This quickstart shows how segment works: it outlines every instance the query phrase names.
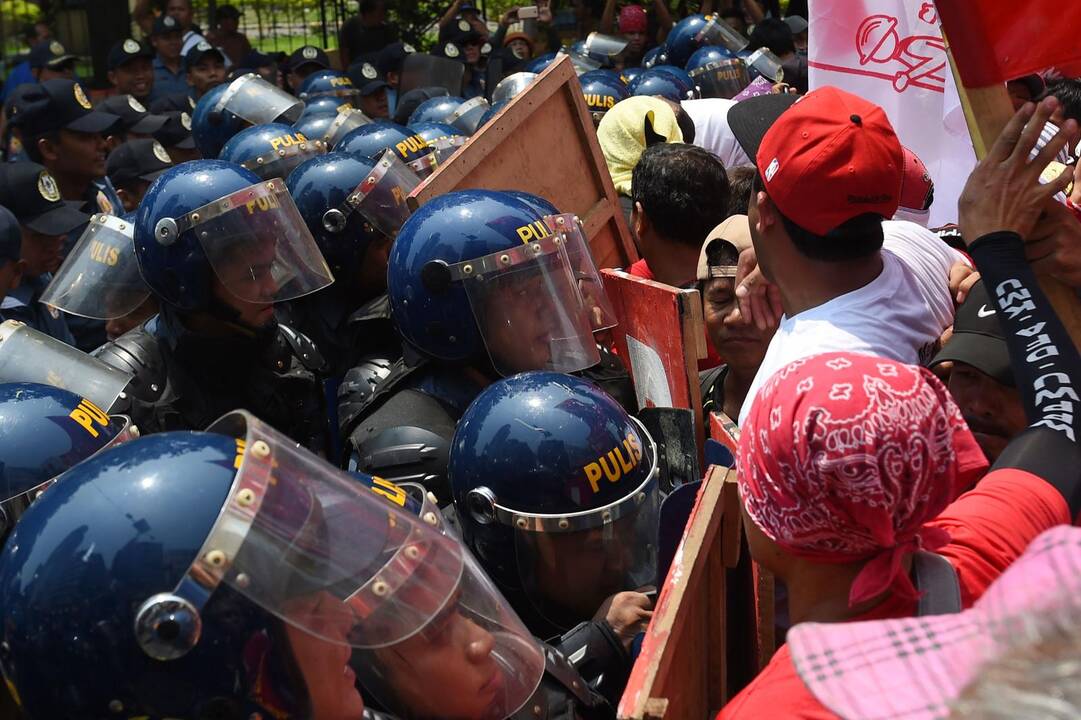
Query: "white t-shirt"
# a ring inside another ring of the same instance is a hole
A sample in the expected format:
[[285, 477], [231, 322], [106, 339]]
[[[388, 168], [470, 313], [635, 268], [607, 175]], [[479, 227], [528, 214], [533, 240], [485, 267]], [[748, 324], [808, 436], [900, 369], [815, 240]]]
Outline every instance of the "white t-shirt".
[[728, 113], [730, 108], [735, 105], [737, 101], [718, 98], [710, 98], [682, 101], [681, 106], [691, 119], [695, 127], [694, 145], [704, 148], [718, 156], [726, 168], [753, 164], [736, 139], [728, 123]]
[[828, 352], [846, 351], [876, 355], [911, 364], [927, 361], [934, 343], [953, 322], [954, 307], [948, 284], [950, 266], [965, 257], [947, 245], [932, 232], [914, 223], [903, 221], [884, 221], [883, 271], [867, 285], [791, 317], [782, 318], [741, 409], [739, 424], [743, 424], [759, 389], [775, 372], [797, 359]]

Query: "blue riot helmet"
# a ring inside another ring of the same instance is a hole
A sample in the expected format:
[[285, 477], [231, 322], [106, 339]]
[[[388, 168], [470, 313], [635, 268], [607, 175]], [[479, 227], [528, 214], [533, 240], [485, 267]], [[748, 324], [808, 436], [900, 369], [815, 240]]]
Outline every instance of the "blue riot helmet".
[[509, 104], [510, 100], [503, 100], [492, 104], [481, 118], [479, 123], [479, 127], [482, 127], [488, 123], [491, 119], [495, 117]]
[[545, 70], [558, 57], [558, 53], [554, 52], [550, 52], [534, 58], [527, 62], [523, 67], [523, 71], [539, 74]]
[[342, 106], [326, 130], [324, 137], [328, 150], [332, 149], [347, 135], [358, 127], [371, 124], [373, 120], [360, 110], [349, 106]]
[[560, 215], [560, 212], [556, 206], [544, 197], [528, 192], [516, 190], [505, 190], [504, 192], [521, 201], [529, 205], [532, 209], [543, 217]]
[[445, 123], [448, 117], [464, 102], [463, 98], [455, 96], [441, 96], [430, 98], [422, 102], [410, 116], [408, 122], [409, 126], [423, 122], [436, 122]]
[[419, 182], [416, 174], [409, 170], [392, 151], [384, 151], [383, 157], [375, 161], [351, 153], [335, 152], [308, 161], [297, 168], [287, 181], [287, 186], [301, 215], [335, 276], [341, 279], [341, 291], [348, 292], [357, 287], [356, 276], [371, 243], [381, 236], [393, 239], [409, 214], [406, 198]]
[[347, 74], [333, 69], [323, 69], [315, 72], [305, 78], [300, 85], [297, 96], [306, 102], [311, 99], [328, 96], [338, 98], [350, 103], [355, 103], [359, 98], [359, 92]]
[[626, 87], [636, 78], [644, 72], [646, 68], [640, 67], [629, 67], [622, 70], [619, 77]]
[[647, 51], [643, 57], [641, 64], [642, 69], [649, 69], [659, 64], [663, 64], [667, 62], [667, 46], [663, 44], [655, 47]]
[[335, 145], [336, 151], [356, 154], [373, 160], [381, 156], [385, 150], [391, 150], [411, 169], [421, 178], [427, 177], [435, 170], [437, 159], [431, 146], [421, 137], [412, 132], [408, 127], [385, 121], [380, 121], [356, 128], [343, 137]]
[[492, 92], [492, 103], [509, 101], [529, 88], [537, 78], [537, 73], [520, 71], [506, 76], [497, 84]]
[[702, 97], [730, 99], [744, 89], [749, 82], [746, 65], [737, 55], [723, 46], [709, 45], [699, 49], [692, 55], [685, 68], [695, 86], [699, 88]]
[[[576, 233], [557, 225], [558, 218], [545, 218], [531, 206], [501, 191], [465, 190], [440, 195], [419, 208], [404, 224], [391, 252], [388, 269], [388, 292], [392, 315], [400, 333], [415, 348], [430, 357], [446, 361], [476, 361], [486, 350], [492, 366], [499, 374], [508, 375], [530, 369], [580, 370], [600, 362], [593, 334], [591, 312], [579, 289], [576, 272], [589, 255]], [[568, 243], [577, 246], [571, 253]], [[590, 257], [588, 265], [596, 272]]]
[[660, 495], [657, 450], [646, 429], [612, 398], [587, 380], [555, 373], [527, 372], [493, 383], [476, 398], [459, 421], [452, 443], [448, 473], [464, 539], [495, 580], [506, 587], [523, 589], [525, 597], [546, 620], [566, 629], [592, 618], [607, 597], [654, 583], [656, 575], [656, 538]]
[[600, 121], [606, 112], [622, 100], [630, 96], [629, 91], [615, 72], [606, 70], [596, 70], [579, 75], [579, 80], [586, 103], [589, 108], [595, 127]]
[[[200, 718], [360, 718], [365, 708], [356, 679], [389, 710], [402, 717], [508, 717], [530, 702], [544, 673], [545, 654], [459, 541], [347, 476], [243, 411], [218, 420], [205, 432], [169, 432], [147, 436], [100, 453], [69, 471], [28, 508], [0, 557], [0, 598], [6, 617], [0, 632], [0, 665], [28, 718], [175, 717]], [[483, 646], [485, 654], [460, 661], [480, 663], [477, 693], [440, 685], [429, 674], [420, 685], [409, 663], [447, 658], [445, 637], [465, 633]], [[468, 713], [444, 714], [439, 708], [455, 709], [468, 702]], [[57, 692], [57, 672], [62, 672], [65, 691]]]
[[281, 179], [263, 181], [248, 169], [218, 160], [199, 160], [172, 167], [156, 179], [149, 188], [137, 212], [134, 242], [141, 274], [155, 297], [183, 312], [221, 307], [213, 292], [215, 278], [227, 293], [246, 303], [270, 304], [300, 297], [328, 286], [334, 279]]
[[[614, 66], [618, 57], [625, 49], [628, 43], [624, 38], [592, 31], [585, 40], [577, 42], [571, 45], [569, 52], [578, 69], [579, 66], [585, 71], [602, 68], [610, 68]], [[585, 59], [585, 64], [579, 65], [579, 59]]]
[[219, 156], [220, 160], [242, 166], [265, 180], [273, 178], [287, 178], [292, 170], [310, 158], [326, 153], [326, 148], [321, 138], [309, 138], [289, 125], [271, 123], [247, 128], [231, 138], [224, 146]]
[[653, 68], [639, 75], [628, 88], [632, 96], [659, 96], [677, 102], [687, 99], [690, 90], [683, 81], [671, 74], [657, 68]]
[[339, 110], [342, 106], [353, 107], [350, 103], [344, 99], [336, 96], [320, 96], [308, 100], [300, 116], [301, 120], [305, 119], [314, 115], [328, 114], [332, 116], [337, 114]]
[[304, 103], [253, 72], [208, 91], [197, 103], [192, 116], [192, 133], [198, 147], [204, 158], [209, 159], [217, 158], [224, 144], [234, 135], [249, 125], [257, 125], [276, 122], [291, 124], [298, 120], [304, 108]]
[[468, 135], [474, 134], [481, 124], [481, 120], [485, 117], [491, 105], [486, 98], [478, 96], [462, 102], [445, 118], [444, 122], [449, 124]]
[[309, 115], [302, 115], [300, 119], [292, 126], [294, 130], [302, 134], [307, 138], [314, 139], [323, 139], [326, 143], [326, 136], [329, 128], [337, 116], [336, 112], [332, 113], [317, 113]]
[[410, 126], [410, 130], [426, 140], [433, 149], [437, 157], [437, 162], [441, 165], [446, 161], [468, 140], [468, 136], [453, 126], [444, 123], [430, 122], [422, 122]]
[[674, 78], [680, 84], [684, 91], [684, 99], [691, 99], [699, 97], [698, 90], [692, 78], [683, 68], [670, 65], [657, 65], [651, 70], [665, 73]]
[[683, 67], [696, 50], [703, 45], [708, 44], [704, 39], [699, 37], [700, 32], [707, 26], [708, 21], [706, 17], [700, 14], [695, 14], [684, 18], [675, 24], [669, 32], [665, 41], [667, 52], [666, 62], [675, 66]]
[[0, 541], [5, 538], [28, 507], [58, 476], [76, 464], [107, 448], [138, 436], [138, 431], [127, 416], [109, 414], [87, 399], [64, 389], [36, 383], [0, 383], [0, 471]]

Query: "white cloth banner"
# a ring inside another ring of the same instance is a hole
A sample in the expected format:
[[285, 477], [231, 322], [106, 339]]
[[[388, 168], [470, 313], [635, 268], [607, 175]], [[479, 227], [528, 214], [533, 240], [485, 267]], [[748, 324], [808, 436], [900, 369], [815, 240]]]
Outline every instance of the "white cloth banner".
[[809, 89], [830, 85], [849, 91], [883, 107], [902, 143], [916, 153], [925, 164], [934, 182], [934, 201], [929, 213], [931, 228], [957, 221], [957, 200], [976, 159], [946, 53], [934, 3], [921, 0], [809, 0]]

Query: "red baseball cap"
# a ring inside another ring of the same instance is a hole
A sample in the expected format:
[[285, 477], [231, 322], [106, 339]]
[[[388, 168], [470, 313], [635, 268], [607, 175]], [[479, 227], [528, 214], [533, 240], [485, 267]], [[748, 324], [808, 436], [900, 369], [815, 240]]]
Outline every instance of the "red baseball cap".
[[903, 171], [903, 148], [881, 107], [835, 87], [824, 87], [807, 94], [781, 115], [765, 134], [756, 156], [756, 163], [770, 198], [784, 215], [799, 226], [817, 235], [823, 235], [856, 216], [871, 212], [889, 219], [897, 211]]
[[630, 5], [622, 8], [619, 15], [618, 28], [621, 33], [636, 32], [645, 32], [647, 28], [647, 17], [645, 9], [637, 5]]
[[903, 172], [899, 198], [899, 208], [920, 211], [928, 209], [933, 198], [933, 182], [926, 167], [917, 155], [907, 147], [903, 147]]

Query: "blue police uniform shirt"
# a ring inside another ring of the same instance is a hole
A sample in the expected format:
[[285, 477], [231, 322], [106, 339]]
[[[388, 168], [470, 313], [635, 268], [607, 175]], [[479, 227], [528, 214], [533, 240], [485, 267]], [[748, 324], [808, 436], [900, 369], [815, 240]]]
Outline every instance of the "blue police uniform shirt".
[[386, 90], [386, 94], [388, 105], [388, 111], [391, 118], [393, 118], [396, 110], [397, 98], [397, 94], [396, 89], [388, 87]]
[[186, 78], [182, 63], [179, 71], [175, 73], [166, 67], [159, 56], [155, 55], [153, 60], [154, 80], [149, 100], [153, 101], [165, 96], [173, 94], [189, 94], [191, 90]]
[[2, 94], [0, 97], [0, 102], [7, 100], [16, 87], [22, 84], [32, 84], [37, 82], [33, 75], [30, 65], [29, 60], [25, 60], [14, 66], [4, 83]]
[[64, 314], [40, 303], [39, 299], [52, 277], [49, 272], [36, 277], [24, 278], [21, 284], [7, 295], [0, 304], [0, 316], [5, 320], [18, 320], [35, 329], [67, 344], [75, 346], [75, 339], [67, 325]]

